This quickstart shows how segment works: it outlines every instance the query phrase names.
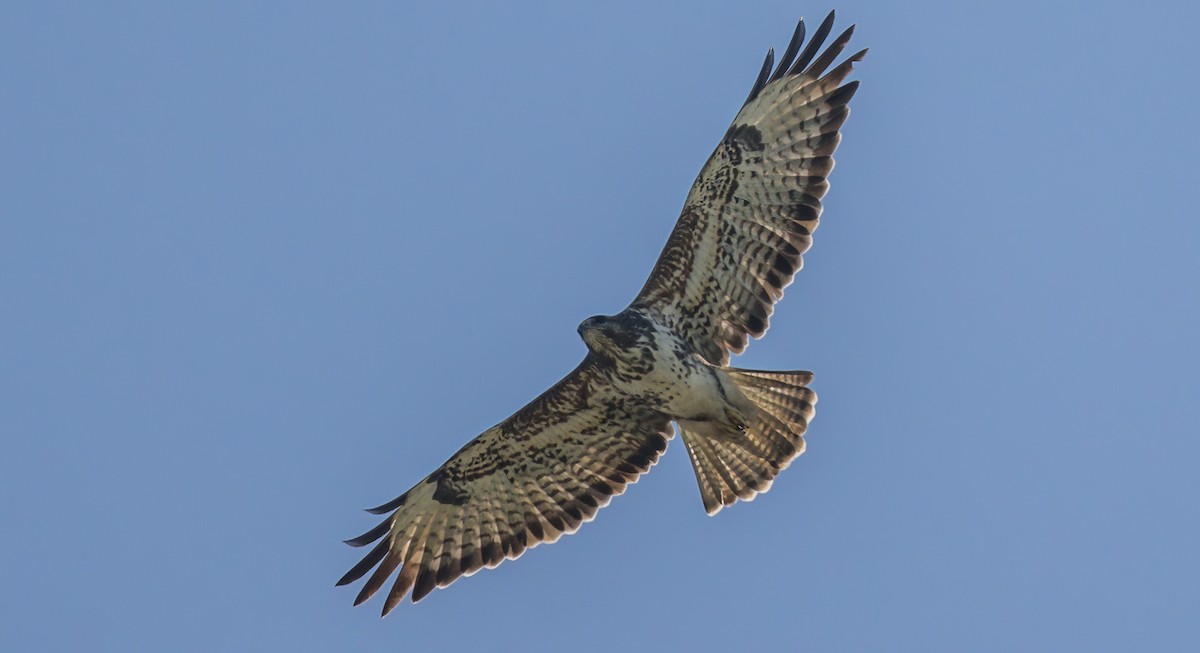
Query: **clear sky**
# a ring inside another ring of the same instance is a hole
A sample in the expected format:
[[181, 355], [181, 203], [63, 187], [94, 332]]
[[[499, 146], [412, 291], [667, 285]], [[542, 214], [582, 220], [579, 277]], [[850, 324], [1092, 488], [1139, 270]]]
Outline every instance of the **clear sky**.
[[761, 499], [706, 518], [686, 455], [677, 439], [657, 468], [577, 534], [379, 618], [380, 600], [352, 609], [353, 590], [332, 585], [362, 554], [339, 543], [377, 523], [359, 509], [392, 498], [569, 371], [586, 351], [574, 329], [584, 316], [620, 311], [641, 286], [674, 221], [689, 184], [746, 95], [767, 47], [783, 48], [799, 15], [818, 21], [832, 6], [776, 1], [727, 3], [243, 3], [0, 3], [0, 488], [1, 650], [787, 650], [832, 651], [1196, 650], [1200, 643], [1200, 441], [1196, 421], [1200, 318], [1196, 10], [1194, 3], [845, 2], [837, 25], [859, 24], [853, 45], [869, 47], [816, 242], [765, 337], [734, 363], [753, 368], [814, 369], [821, 399], [805, 453]]

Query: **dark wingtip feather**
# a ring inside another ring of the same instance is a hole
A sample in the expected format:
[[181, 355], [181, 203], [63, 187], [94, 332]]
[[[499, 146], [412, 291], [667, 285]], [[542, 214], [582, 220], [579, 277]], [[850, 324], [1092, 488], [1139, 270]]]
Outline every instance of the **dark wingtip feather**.
[[807, 76], [814, 79], [820, 77], [824, 72], [841, 53], [845, 48], [854, 32], [854, 26], [852, 25], [836, 38], [826, 49], [803, 73]]
[[424, 598], [436, 588], [436, 570], [427, 566], [422, 568], [418, 575], [417, 579], [412, 591], [411, 599], [414, 604]]
[[356, 565], [343, 576], [334, 586], [344, 586], [357, 580], [367, 573], [371, 569], [387, 554], [389, 548], [389, 544], [386, 540], [381, 542]]
[[400, 573], [385, 599], [381, 612], [381, 617], [385, 616], [399, 605], [412, 587], [416, 574], [410, 567], [405, 566]]
[[840, 87], [832, 93], [825, 97], [825, 101], [834, 106], [840, 106], [848, 104], [856, 92], [860, 84], [860, 80], [855, 80]]
[[[763, 65], [743, 106], [754, 101], [765, 87], [788, 75], [806, 75], [814, 79], [822, 76], [825, 71], [842, 52], [853, 34], [856, 26], [852, 24], [843, 32], [822, 52], [822, 48], [832, 29], [836, 16], [836, 11], [830, 11], [812, 35], [802, 52], [797, 56], [797, 52], [804, 41], [806, 26], [803, 17], [799, 20], [791, 40], [773, 70], [774, 57], [773, 50], [769, 50]], [[830, 77], [837, 73], [843, 76], [847, 74], [853, 62], [861, 61], [868, 50], [864, 49], [840, 64], [830, 72]]]
[[404, 504], [407, 499], [408, 492], [405, 493], [388, 502], [376, 507], [363, 509], [367, 512], [374, 514], [383, 514], [394, 510]]
[[774, 52], [772, 47], [768, 51], [759, 74], [744, 104], [748, 104], [754, 100], [765, 85], [774, 63]]
[[381, 618], [385, 617], [399, 605], [403, 601], [404, 595], [391, 592], [386, 598], [381, 610]]
[[792, 63], [804, 40], [806, 28], [803, 17], [801, 17], [798, 22], [792, 38], [787, 47], [784, 53], [780, 58], [778, 65], [768, 81], [768, 83], [773, 82], [783, 77], [790, 68]]
[[821, 78], [822, 83], [831, 81], [836, 84], [842, 82], [850, 73], [853, 69], [855, 63], [861, 62], [867, 53], [867, 49], [864, 49], [852, 55], [832, 69]]
[[797, 74], [803, 72], [817, 54], [831, 30], [835, 17], [835, 11], [831, 11], [816, 30], [805, 49], [789, 69], [788, 74]]
[[390, 529], [392, 520], [388, 519], [378, 525], [367, 532], [355, 538], [344, 540], [345, 544], [355, 547], [360, 547], [375, 541], [381, 537]]
[[390, 604], [391, 598], [389, 597], [385, 603], [381, 611], [380, 617], [381, 619], [386, 618], [389, 613], [398, 605], [400, 601], [398, 599], [394, 604]]
[[[402, 561], [399, 555], [385, 556], [379, 566], [361, 589], [355, 600], [354, 605], [356, 606], [364, 602], [369, 599], [380, 589], [382, 585], [401, 563]], [[386, 539], [383, 544], [387, 544]]]

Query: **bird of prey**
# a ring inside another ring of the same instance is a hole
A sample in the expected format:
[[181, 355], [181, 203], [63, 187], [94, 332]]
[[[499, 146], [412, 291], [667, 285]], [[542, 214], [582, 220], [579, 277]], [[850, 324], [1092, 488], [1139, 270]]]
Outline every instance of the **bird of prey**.
[[354, 605], [368, 600], [399, 569], [382, 608], [384, 616], [410, 593], [413, 603], [460, 578], [520, 556], [526, 549], [573, 532], [655, 463], [678, 428], [691, 459], [705, 510], [710, 514], [767, 490], [776, 476], [805, 449], [804, 433], [813, 417], [816, 395], [808, 387], [812, 373], [757, 371], [729, 367], [730, 353], [740, 353], [767, 330], [773, 307], [800, 268], [820, 216], [842, 124], [859, 82], [843, 83], [866, 49], [834, 65], [852, 35], [853, 25], [820, 51], [833, 26], [831, 12], [806, 45], [803, 19], [776, 67], [770, 50], [747, 99], [694, 182], [675, 227], [641, 292], [617, 315], [589, 317], [577, 328], [589, 352], [574, 370], [515, 414], [483, 432], [417, 485], [369, 512], [389, 515], [380, 525], [346, 543], [358, 548], [379, 541], [337, 584], [350, 584], [371, 572]]

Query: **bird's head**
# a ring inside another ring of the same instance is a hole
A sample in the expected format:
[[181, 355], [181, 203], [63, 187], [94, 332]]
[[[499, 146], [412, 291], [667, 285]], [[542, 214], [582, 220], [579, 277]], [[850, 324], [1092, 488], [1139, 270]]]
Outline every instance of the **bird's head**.
[[590, 349], [599, 353], [612, 349], [612, 341], [611, 334], [615, 325], [615, 319], [609, 316], [598, 315], [587, 318], [580, 323], [577, 330], [583, 340]]
[[604, 354], [606, 358], [616, 358], [624, 348], [629, 346], [628, 339], [625, 326], [619, 316], [592, 316], [580, 322], [580, 335], [590, 350], [599, 354]]
[[590, 350], [611, 358], [626, 358], [637, 346], [640, 339], [645, 336], [645, 320], [626, 311], [614, 316], [593, 316], [582, 321], [578, 328], [578, 332]]

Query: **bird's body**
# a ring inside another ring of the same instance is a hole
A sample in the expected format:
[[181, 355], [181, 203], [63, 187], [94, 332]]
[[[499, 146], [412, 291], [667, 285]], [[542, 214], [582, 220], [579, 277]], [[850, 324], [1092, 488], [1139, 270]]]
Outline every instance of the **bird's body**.
[[[707, 363], [689, 343], [676, 335], [672, 330], [634, 309], [628, 309], [614, 316], [600, 316], [587, 319], [580, 327], [581, 335], [591, 351], [613, 365], [603, 371], [614, 389], [628, 397], [628, 401], [646, 403], [676, 421], [732, 421], [730, 415], [742, 414], [750, 408], [746, 400], [731, 382], [722, 378], [727, 376], [719, 367]], [[744, 424], [743, 420], [729, 425], [735, 427]]]
[[573, 371], [516, 413], [480, 434], [412, 489], [370, 512], [390, 515], [375, 528], [347, 542], [356, 547], [379, 541], [337, 584], [350, 583], [370, 573], [355, 603], [366, 601], [399, 570], [382, 608], [385, 615], [411, 591], [413, 602], [461, 577], [519, 556], [527, 549], [574, 531], [655, 463], [678, 428], [693, 464], [705, 510], [710, 514], [766, 491], [780, 471], [805, 449], [804, 435], [815, 412], [811, 373], [754, 371], [729, 367], [730, 353], [742, 353], [750, 338], [765, 334], [773, 308], [800, 267], [819, 220], [839, 135], [858, 82], [842, 83], [865, 50], [833, 66], [851, 36], [851, 27], [819, 53], [832, 25], [832, 12], [805, 48], [803, 20], [776, 68], [770, 52], [747, 100], [694, 183], [676, 225], [647, 282], [629, 307], [616, 315], [588, 318], [578, 327], [589, 353]]

